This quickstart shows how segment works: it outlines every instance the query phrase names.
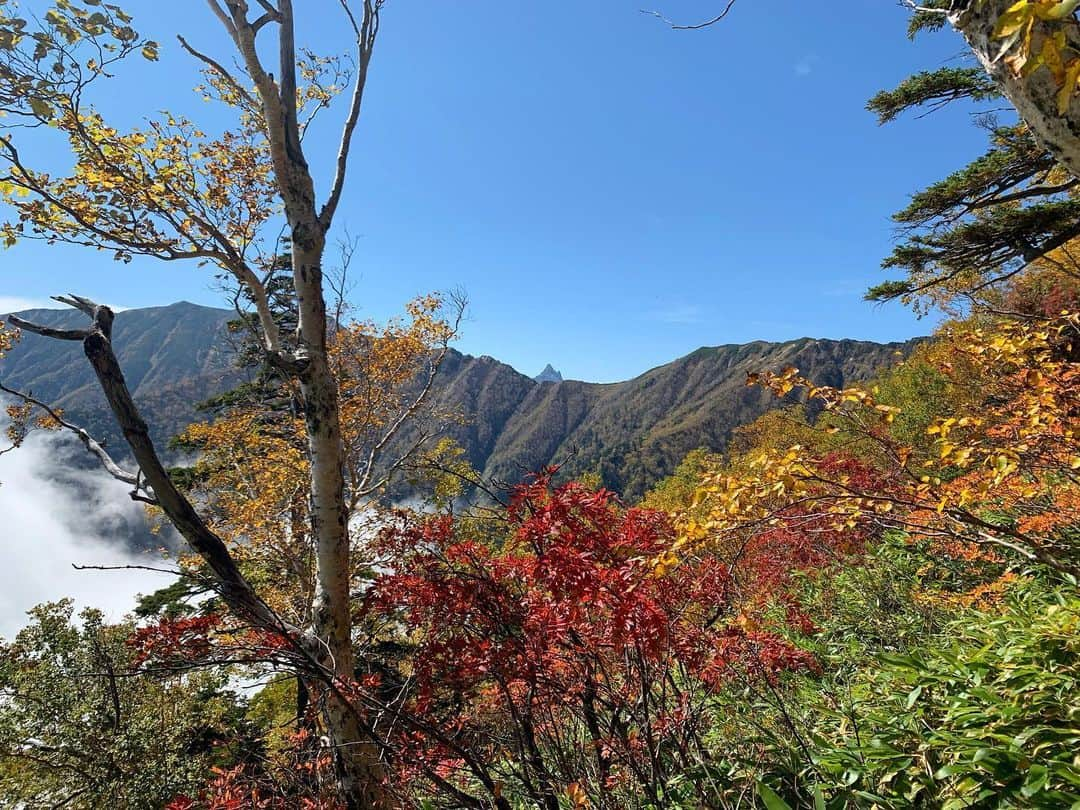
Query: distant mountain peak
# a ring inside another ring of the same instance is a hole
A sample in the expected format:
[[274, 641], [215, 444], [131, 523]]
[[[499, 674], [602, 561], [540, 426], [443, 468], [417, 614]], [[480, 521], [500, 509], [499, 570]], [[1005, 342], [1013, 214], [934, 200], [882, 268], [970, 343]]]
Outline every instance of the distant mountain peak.
[[[578, 381], [550, 385], [564, 378], [550, 363], [533, 379], [490, 357], [477, 358], [452, 351], [446, 355], [433, 395], [440, 408], [463, 416], [447, 423], [446, 434], [465, 449], [469, 463], [486, 478], [517, 483], [526, 471], [562, 464], [567, 479], [600, 468], [605, 484], [632, 503], [676, 467], [688, 452], [701, 446], [718, 452], [726, 447], [735, 428], [747, 424], [779, 402], [766, 391], [746, 388], [747, 373], [796, 367], [810, 379], [841, 389], [854, 380], [870, 379], [916, 345], [917, 341], [892, 344], [804, 338], [781, 343], [755, 342], [702, 348], [627, 380], [603, 384]], [[207, 419], [193, 405], [247, 379], [233, 364], [234, 350], [226, 328], [232, 312], [180, 302], [167, 306], [118, 312], [113, 341], [133, 392], [160, 446], [194, 421]], [[35, 395], [64, 409], [72, 419], [122, 452], [125, 441], [101, 398], [98, 382], [79, 345], [28, 334], [0, 363], [0, 378], [14, 388], [32, 389]], [[70, 309], [34, 311], [28, 318], [57, 329], [83, 328], [86, 316]], [[404, 455], [415, 435], [403, 433], [387, 451], [388, 458]], [[404, 479], [399, 486], [402, 497], [409, 495]]]
[[534, 377], [534, 380], [538, 382], [562, 382], [563, 378], [560, 372], [558, 371], [549, 363], [545, 367], [540, 373]]

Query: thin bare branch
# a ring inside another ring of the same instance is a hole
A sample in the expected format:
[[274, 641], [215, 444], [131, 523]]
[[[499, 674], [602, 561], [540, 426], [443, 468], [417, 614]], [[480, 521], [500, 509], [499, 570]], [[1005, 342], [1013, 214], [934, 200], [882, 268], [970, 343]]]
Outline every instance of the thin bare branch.
[[266, 13], [277, 21], [280, 21], [281, 17], [281, 11], [267, 0], [256, 0]]
[[697, 30], [706, 28], [717, 23], [725, 18], [734, 7], [736, 0], [728, 0], [727, 4], [719, 14], [708, 20], [694, 24], [679, 24], [671, 20], [659, 12], [654, 10], [640, 9], [641, 13], [653, 16], [659, 19], [673, 29], [678, 30]]
[[92, 318], [97, 317], [100, 306], [88, 299], [74, 294], [69, 294], [66, 296], [51, 296], [52, 300], [59, 302], [72, 307], [82, 312]]
[[257, 32], [263, 27], [271, 22], [280, 21], [280, 15], [267, 12], [262, 15], [253, 21], [251, 24], [252, 29]]
[[77, 564], [72, 563], [71, 567], [76, 570], [82, 571], [87, 570], [110, 571], [133, 570], [150, 571], [150, 572], [174, 575], [181, 577], [191, 577], [191, 575], [181, 569], [177, 568], [168, 569], [151, 566], [131, 564], [103, 565]]
[[938, 14], [944, 16], [948, 14], [949, 10], [946, 8], [938, 8], [919, 5], [911, 0], [901, 0], [901, 4], [912, 11], [929, 14]]
[[[445, 342], [441, 347], [430, 366], [424, 385], [418, 393], [391, 424], [381, 438], [370, 449], [365, 465], [365, 469], [359, 483], [358, 490], [361, 496], [367, 496], [380, 487], [381, 483], [373, 485], [371, 481], [379, 456], [388, 443], [395, 437], [406, 423], [415, 415], [428, 399], [445, 358], [449, 350], [449, 343], [457, 334], [468, 303], [463, 296], [458, 295], [453, 299], [457, 309], [454, 324]], [[394, 468], [401, 466], [411, 453], [411, 452], [395, 463]]]
[[243, 265], [232, 270], [232, 274], [249, 293], [255, 306], [262, 331], [264, 347], [271, 355], [281, 355], [281, 344], [280, 331], [272, 313], [267, 292], [264, 284], [249, 267]]
[[358, 23], [347, 0], [339, 0], [356, 36], [357, 56], [357, 68], [348, 112], [339, 144], [334, 181], [329, 196], [320, 213], [319, 218], [324, 230], [329, 230], [343, 191], [352, 141], [361, 110], [368, 69], [379, 27], [380, 0], [364, 0], [363, 23]]
[[[77, 436], [89, 452], [97, 458], [105, 470], [115, 479], [135, 487], [131, 494], [133, 498], [156, 504], [152, 491], [142, 485], [140, 476], [122, 469], [99, 442], [94, 439], [86, 430], [66, 420], [61, 413], [46, 403], [28, 394], [9, 387], [0, 382], [0, 390], [46, 412], [53, 421], [61, 427]], [[147, 496], [140, 495], [140, 490], [147, 491]]]
[[177, 35], [177, 39], [185, 50], [194, 57], [207, 65], [229, 83], [238, 94], [253, 108], [258, 109], [259, 104], [229, 71], [216, 60], [191, 46], [182, 35]]
[[222, 23], [230, 35], [235, 37], [237, 32], [233, 21], [219, 3], [218, 0], [207, 0], [208, 4], [213, 12]]
[[46, 337], [63, 340], [81, 341], [89, 334], [88, 330], [73, 330], [57, 329], [36, 324], [25, 320], [15, 315], [8, 315], [8, 322], [22, 330]]

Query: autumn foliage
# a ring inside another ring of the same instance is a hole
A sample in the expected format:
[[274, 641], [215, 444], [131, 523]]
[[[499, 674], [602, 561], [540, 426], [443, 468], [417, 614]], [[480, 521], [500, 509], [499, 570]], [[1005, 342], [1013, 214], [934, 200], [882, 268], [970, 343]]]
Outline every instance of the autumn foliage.
[[287, 743], [270, 757], [238, 763], [227, 767], [214, 767], [203, 789], [191, 795], [176, 796], [164, 810], [284, 810], [294, 808], [298, 810], [343, 810], [344, 806], [335, 795], [333, 760], [331, 753], [308, 729], [302, 728], [288, 735]]
[[[221, 62], [178, 40], [206, 69], [198, 94], [230, 111], [233, 123], [216, 131], [164, 110], [134, 129], [117, 129], [83, 96], [133, 54], [156, 61], [159, 45], [138, 35], [125, 11], [97, 0], [59, 0], [40, 19], [0, 0], [0, 107], [9, 123], [0, 142], [0, 244], [36, 239], [109, 251], [120, 262], [146, 257], [214, 265], [248, 306], [258, 385], [217, 399], [213, 419], [187, 428], [177, 445], [198, 455], [191, 468], [165, 473], [111, 350], [112, 310], [68, 297], [94, 321], [83, 333], [20, 322], [43, 336], [82, 340], [141, 470], [128, 477], [88, 435], [31, 396], [8, 390], [6, 453], [38, 428], [65, 427], [134, 484], [133, 496], [172, 521], [200, 556], [179, 560], [187, 601], [114, 626], [92, 610], [75, 621], [70, 602], [40, 607], [15, 642], [0, 646], [0, 798], [20, 807], [165, 807], [169, 810], [403, 808], [822, 808], [1080, 807], [1075, 700], [1080, 684], [1080, 263], [1076, 262], [1080, 40], [1076, 0], [912, 3], [912, 33], [952, 23], [984, 66], [920, 73], [870, 103], [884, 120], [915, 106], [1010, 97], [1025, 121], [991, 126], [991, 152], [918, 195], [896, 216], [906, 233], [887, 265], [908, 275], [871, 290], [871, 297], [939, 307], [955, 319], [875, 383], [821, 385], [792, 368], [751, 375], [788, 405], [743, 429], [725, 452], [698, 451], [639, 508], [547, 469], [512, 488], [509, 504], [462, 504], [463, 486], [445, 487], [418, 512], [388, 508], [395, 476], [431, 442], [447, 475], [468, 480], [469, 467], [434, 423], [449, 419], [427, 396], [459, 323], [462, 301], [423, 295], [385, 326], [327, 314], [323, 272], [327, 240], [341, 194], [383, 0], [339, 4], [356, 38], [354, 60], [296, 51], [293, 3], [211, 1], [243, 63]], [[347, 85], [353, 87], [329, 194], [319, 206], [303, 146], [308, 126]], [[37, 168], [28, 139], [55, 135], [71, 154], [66, 172]], [[260, 30], [278, 30], [277, 49], [255, 43]], [[18, 337], [0, 326], [0, 360]], [[260, 60], [274, 50], [283, 58], [269, 71]]]
[[[267, 578], [277, 584], [265, 596], [273, 607], [290, 621], [305, 622], [310, 603], [314, 562], [310, 541], [309, 467], [301, 393], [295, 382], [274, 378], [260, 395], [227, 403], [213, 419], [189, 426], [176, 443], [200, 456], [189, 472], [191, 487], [205, 499], [213, 528], [234, 545], [234, 552], [256, 580]], [[433, 405], [425, 401], [425, 382], [434, 375], [456, 330], [455, 303], [438, 294], [422, 296], [407, 304], [406, 316], [381, 325], [368, 321], [350, 321], [339, 325], [330, 336], [329, 359], [338, 390], [345, 462], [347, 512], [350, 518], [381, 497], [400, 465], [424, 448], [438, 419]], [[400, 454], [401, 442], [391, 446], [398, 454], [387, 458], [386, 447], [404, 429], [412, 430], [406, 454]], [[366, 563], [358, 559], [357, 577]], [[292, 584], [283, 588], [283, 575]]]
[[[925, 431], [929, 440], [923, 448], [904, 442], [891, 428], [903, 408], [881, 401], [876, 391], [858, 387], [840, 389], [816, 386], [793, 369], [753, 378], [782, 396], [800, 388], [808, 399], [822, 403], [825, 413], [811, 432], [823, 438], [836, 433], [863, 454], [874, 473], [867, 478], [837, 467], [835, 457], [816, 446], [798, 445], [752, 453], [743, 471], [719, 470], [706, 477], [697, 497], [698, 507], [683, 516], [680, 544], [727, 543], [732, 533], [778, 524], [792, 508], [812, 509], [836, 529], [868, 524], [906, 531], [962, 553], [965, 546], [1011, 551], [1065, 572], [1078, 572], [1072, 528], [1080, 515], [1076, 510], [1080, 444], [1076, 433], [1078, 378], [1072, 355], [1078, 319], [1068, 310], [1055, 317], [1033, 321], [1000, 320], [951, 326], [939, 339], [948, 349], [938, 353], [940, 374], [978, 384], [979, 396], [954, 412], [934, 418]], [[986, 515], [991, 506], [1000, 517]]]
[[[461, 535], [450, 517], [433, 518], [387, 531], [382, 542], [395, 570], [377, 580], [365, 610], [397, 623], [403, 639], [414, 640], [400, 711], [407, 717], [393, 743], [403, 776], [421, 786], [472, 805], [485, 800], [505, 807], [504, 793], [527, 794], [546, 806], [568, 797], [580, 805], [613, 806], [635, 795], [661, 796], [679, 771], [709, 756], [701, 741], [711, 724], [710, 696], [730, 682], [773, 685], [787, 672], [815, 672], [816, 660], [785, 637], [786, 628], [755, 626], [739, 615], [745, 589], [731, 564], [713, 555], [685, 562], [666, 576], [655, 576], [655, 559], [674, 542], [673, 526], [662, 512], [623, 508], [609, 491], [592, 492], [576, 482], [552, 488], [549, 473], [518, 489], [509, 508], [510, 528], [500, 548]], [[783, 576], [769, 569], [794, 561], [751, 551], [755, 566], [749, 577]]]

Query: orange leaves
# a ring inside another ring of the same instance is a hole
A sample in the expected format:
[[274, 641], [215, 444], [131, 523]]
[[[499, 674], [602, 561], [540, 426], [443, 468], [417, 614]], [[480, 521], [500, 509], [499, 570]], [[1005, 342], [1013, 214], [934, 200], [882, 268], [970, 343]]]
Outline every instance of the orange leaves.
[[[247, 565], [251, 576], [266, 578], [267, 601], [291, 620], [304, 621], [313, 567], [309, 537], [309, 465], [302, 393], [293, 383], [278, 383], [269, 402], [244, 402], [229, 407], [214, 422], [192, 425], [183, 433], [182, 442], [202, 452], [193, 470], [213, 528], [235, 544], [233, 553]], [[442, 314], [443, 298], [429, 294], [409, 303], [408, 316], [381, 326], [368, 322], [340, 326], [330, 335], [329, 362], [338, 385], [340, 419], [346, 456], [347, 506], [351, 513], [380, 492], [380, 452], [386, 436], [406, 416], [417, 395], [417, 381], [422, 380], [438, 352], [454, 334], [454, 327]]]
[[575, 782], [567, 786], [566, 791], [566, 795], [572, 807], [578, 810], [586, 810], [591, 806], [586, 793], [579, 783]]
[[1076, 315], [1067, 313], [1047, 322], [1001, 322], [991, 331], [976, 329], [954, 338], [955, 350], [977, 366], [988, 383], [987, 403], [978, 413], [959, 414], [934, 421], [927, 432], [937, 438], [940, 463], [964, 470], [979, 468], [986, 473], [970, 478], [980, 498], [1013, 476], [1026, 474], [1026, 497], [1031, 498], [1044, 488], [1040, 484], [1051, 469], [1069, 469], [1079, 451], [1074, 433], [1078, 395], [1078, 368], [1062, 354], [1061, 338], [1076, 330]]
[[9, 423], [6, 429], [6, 437], [12, 446], [17, 447], [21, 445], [26, 438], [31, 422], [33, 407], [30, 403], [9, 404], [5, 409]]
[[10, 404], [5, 407], [8, 424], [5, 431], [6, 437], [12, 447], [20, 447], [33, 430], [60, 430], [60, 425], [52, 415], [39, 409], [30, 402], [23, 401], [18, 403]]
[[261, 767], [254, 762], [245, 762], [229, 767], [211, 767], [213, 777], [195, 799], [184, 795], [174, 798], [164, 810], [345, 810], [334, 790], [333, 760], [327, 749], [308, 739], [302, 734], [296, 734], [287, 749], [274, 757], [266, 758]]
[[[899, 406], [879, 400], [879, 389], [818, 387], [792, 369], [750, 378], [782, 396], [800, 388], [825, 408], [816, 426], [803, 426], [810, 444], [796, 444], [786, 450], [767, 449], [736, 459], [727, 467], [702, 476], [693, 506], [677, 517], [681, 540], [659, 560], [664, 571], [689, 547], [738, 545], [737, 538], [759, 536], [781, 526], [793, 510], [807, 510], [828, 519], [835, 528], [851, 530], [864, 525], [902, 529], [916, 536], [946, 538], [979, 546], [1008, 547], [1023, 556], [1066, 571], [1075, 570], [1075, 527], [1080, 524], [1080, 438], [1076, 432], [1080, 409], [1080, 369], [1072, 344], [1080, 335], [1077, 313], [1067, 310], [1049, 319], [962, 323], [944, 330], [920, 362], [965, 394], [951, 401], [952, 410], [923, 422], [924, 440], [917, 449], [907, 434], [897, 433]], [[828, 467], [821, 446], [844, 446], [872, 463], [875, 475], [860, 478]]]

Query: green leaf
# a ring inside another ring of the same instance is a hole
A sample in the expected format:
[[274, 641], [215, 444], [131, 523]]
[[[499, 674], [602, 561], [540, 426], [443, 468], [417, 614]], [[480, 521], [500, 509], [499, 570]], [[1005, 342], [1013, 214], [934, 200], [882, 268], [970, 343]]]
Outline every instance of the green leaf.
[[1022, 796], [1029, 798], [1040, 791], [1046, 786], [1048, 779], [1048, 771], [1046, 767], [1041, 765], [1032, 765], [1028, 772], [1025, 782], [1020, 791]]
[[45, 120], [51, 120], [54, 115], [54, 110], [51, 104], [44, 100], [38, 97], [30, 97], [29, 102], [30, 106], [34, 114], [38, 117]]
[[791, 806], [787, 803], [769, 787], [762, 782], [757, 782], [757, 788], [758, 796], [768, 810], [792, 810]]
[[957, 773], [961, 773], [964, 769], [957, 765], [950, 764], [939, 768], [933, 775], [934, 780], [943, 780]]

